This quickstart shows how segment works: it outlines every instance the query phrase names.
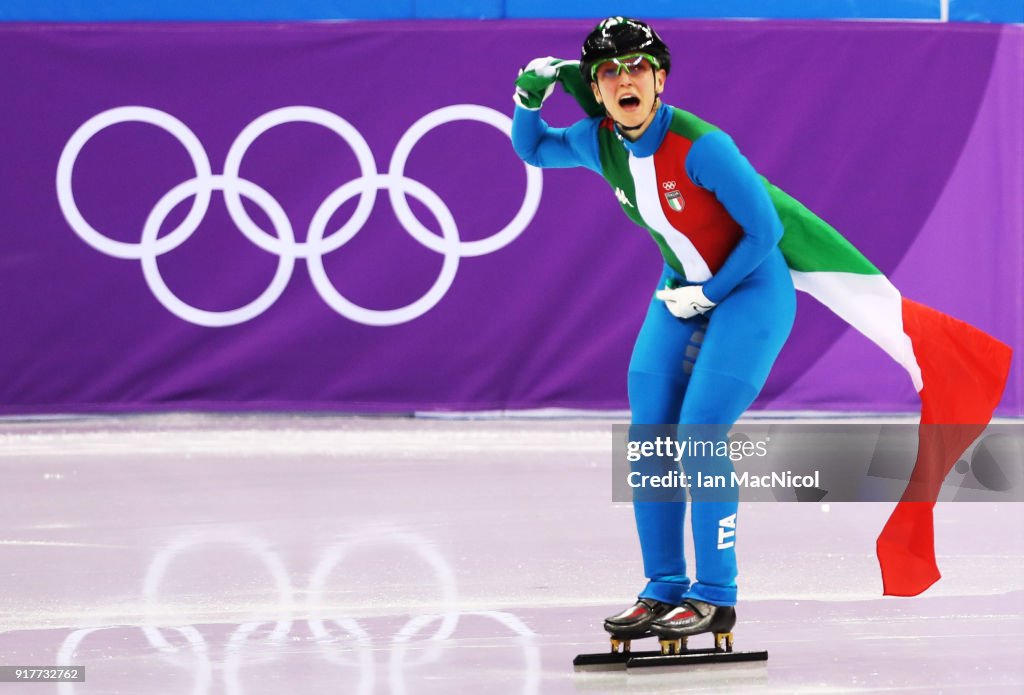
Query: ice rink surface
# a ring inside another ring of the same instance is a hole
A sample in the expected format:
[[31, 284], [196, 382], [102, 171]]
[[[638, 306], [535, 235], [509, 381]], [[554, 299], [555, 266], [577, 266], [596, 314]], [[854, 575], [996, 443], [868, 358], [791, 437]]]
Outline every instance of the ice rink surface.
[[[627, 673], [573, 673], [573, 656], [608, 649], [601, 619], [630, 603], [644, 582], [630, 505], [611, 503], [611, 422], [602, 420], [446, 420], [283, 415], [173, 415], [0, 421], [0, 665], [85, 665], [84, 684], [0, 684], [0, 693], [198, 694], [641, 693], [1024, 692], [1024, 504], [940, 503], [936, 509], [936, 547], [943, 579], [919, 598], [883, 598], [873, 544], [893, 504], [750, 503], [741, 506], [738, 545], [741, 574], [736, 649], [769, 651], [768, 662]], [[700, 636], [690, 646], [710, 646], [711, 636]]]

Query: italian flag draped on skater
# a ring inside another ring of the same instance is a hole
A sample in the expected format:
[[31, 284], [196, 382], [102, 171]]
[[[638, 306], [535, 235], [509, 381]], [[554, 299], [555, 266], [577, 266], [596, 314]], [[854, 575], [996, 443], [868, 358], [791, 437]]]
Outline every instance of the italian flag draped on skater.
[[[1012, 349], [975, 327], [902, 296], [900, 290], [835, 229], [782, 190], [764, 180], [785, 230], [779, 245], [791, 271], [796, 288], [811, 295], [884, 350], [906, 370], [922, 402], [917, 459], [908, 486], [878, 538], [876, 546], [885, 595], [908, 596], [920, 594], [940, 578], [934, 551], [933, 510], [942, 482], [960, 456], [988, 425], [1008, 379]], [[558, 70], [558, 80], [591, 118], [605, 113], [576, 69]], [[642, 226], [647, 227], [658, 244], [671, 246], [672, 230], [659, 228], [656, 204], [649, 219], [624, 205], [625, 212]], [[678, 257], [674, 249], [661, 248], [667, 258]], [[717, 245], [714, 240], [705, 240], [710, 252]], [[718, 130], [703, 121], [700, 129]]]
[[[1000, 400], [1008, 377], [1012, 350], [1008, 346], [975, 327], [902, 296], [898, 289], [837, 231], [779, 188], [767, 184], [785, 231], [779, 246], [789, 266], [796, 288], [811, 295], [879, 346], [906, 370], [922, 402], [917, 460], [905, 493], [876, 541], [885, 595], [908, 596], [920, 594], [940, 578], [934, 551], [933, 508], [943, 480], [968, 445], [984, 430]], [[931, 425], [953, 425], [957, 427], [935, 427]]]

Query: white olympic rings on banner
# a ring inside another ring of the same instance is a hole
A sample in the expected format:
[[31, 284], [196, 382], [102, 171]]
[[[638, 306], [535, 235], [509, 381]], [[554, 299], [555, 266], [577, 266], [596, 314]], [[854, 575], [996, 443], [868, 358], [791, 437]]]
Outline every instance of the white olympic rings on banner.
[[[196, 135], [180, 120], [161, 110], [138, 106], [117, 107], [95, 115], [78, 128], [65, 145], [58, 162], [56, 182], [58, 202], [66, 220], [77, 235], [96, 250], [116, 258], [140, 260], [146, 282], [158, 301], [173, 314], [196, 325], [216, 327], [241, 324], [258, 316], [279, 300], [291, 278], [297, 258], [305, 260], [316, 291], [331, 308], [352, 321], [373, 326], [397, 325], [418, 318], [438, 304], [454, 282], [460, 259], [493, 253], [515, 240], [525, 229], [538, 209], [542, 188], [542, 171], [526, 165], [526, 190], [520, 209], [506, 226], [487, 238], [462, 242], [456, 222], [447, 206], [433, 190], [403, 174], [411, 151], [424, 135], [440, 125], [461, 120], [484, 122], [510, 137], [512, 120], [494, 109], [470, 103], [439, 108], [414, 122], [398, 141], [386, 173], [378, 173], [372, 150], [358, 130], [337, 114], [313, 106], [292, 106], [275, 109], [256, 118], [241, 131], [229, 148], [222, 174], [213, 174], [207, 153]], [[72, 178], [76, 160], [90, 139], [109, 126], [129, 122], [142, 122], [165, 130], [181, 143], [191, 160], [196, 175], [171, 189], [154, 205], [146, 220], [138, 243], [113, 240], [93, 227], [83, 216], [73, 195]], [[213, 191], [222, 191], [230, 219], [250, 242], [279, 258], [273, 278], [260, 296], [242, 307], [219, 312], [192, 307], [175, 295], [161, 277], [156, 258], [176, 249], [193, 235], [206, 215]], [[343, 139], [355, 153], [361, 175], [329, 194], [313, 215], [304, 243], [297, 241], [291, 222], [280, 204], [264, 189], [240, 176], [241, 162], [252, 143], [271, 128], [288, 123], [307, 123], [325, 127]], [[385, 190], [402, 226], [415, 241], [444, 257], [437, 279], [421, 298], [396, 309], [371, 309], [355, 304], [336, 289], [324, 270], [323, 256], [345, 245], [364, 227], [373, 209], [379, 190]], [[409, 195], [422, 202], [440, 225], [441, 237], [419, 222], [408, 203]], [[192, 207], [179, 225], [161, 238], [159, 232], [171, 210], [191, 196]], [[359, 199], [351, 218], [338, 229], [327, 234], [327, 223], [343, 204], [358, 195]], [[269, 217], [274, 233], [270, 234], [254, 222], [240, 201], [245, 196]]]

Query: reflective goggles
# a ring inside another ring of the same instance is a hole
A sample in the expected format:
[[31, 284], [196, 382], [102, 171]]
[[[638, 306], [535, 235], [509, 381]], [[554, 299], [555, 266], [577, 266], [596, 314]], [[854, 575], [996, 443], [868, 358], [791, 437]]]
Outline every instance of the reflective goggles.
[[591, 72], [591, 78], [596, 81], [598, 79], [605, 81], [615, 80], [623, 71], [630, 75], [642, 74], [649, 68], [653, 70], [660, 69], [660, 64], [652, 55], [642, 54], [632, 54], [607, 60], [593, 66]]

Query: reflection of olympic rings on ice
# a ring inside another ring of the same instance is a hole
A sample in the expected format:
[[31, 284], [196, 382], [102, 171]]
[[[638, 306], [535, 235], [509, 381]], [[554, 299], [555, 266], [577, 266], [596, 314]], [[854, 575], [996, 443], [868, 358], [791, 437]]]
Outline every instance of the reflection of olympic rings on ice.
[[[355, 538], [328, 548], [311, 576], [309, 594], [310, 608], [321, 604], [324, 587], [332, 571], [337, 567], [352, 553], [363, 548], [377, 548], [382, 545], [399, 545], [417, 555], [431, 567], [441, 592], [441, 605], [445, 618], [431, 639], [438, 640], [448, 639], [456, 627], [457, 619], [453, 612], [457, 599], [456, 580], [453, 570], [444, 557], [429, 540], [411, 533], [372, 530], [360, 534]], [[320, 619], [311, 618], [308, 623], [313, 634], [318, 637], [325, 635]]]
[[[312, 281], [322, 299], [339, 314], [364, 325], [392, 326], [419, 318], [439, 303], [453, 283], [460, 259], [493, 253], [514, 241], [529, 223], [538, 209], [542, 187], [541, 169], [526, 166], [526, 190], [522, 204], [511, 221], [491, 237], [463, 242], [449, 208], [432, 190], [403, 174], [411, 151], [425, 134], [440, 125], [464, 119], [491, 125], [507, 136], [511, 133], [511, 119], [496, 110], [473, 104], [460, 104], [437, 109], [412, 124], [396, 145], [387, 173], [378, 173], [373, 153], [359, 131], [335, 113], [311, 106], [292, 106], [272, 110], [249, 123], [230, 146], [222, 174], [214, 176], [207, 153], [198, 138], [182, 121], [158, 109], [136, 106], [117, 107], [95, 115], [76, 130], [65, 145], [57, 165], [57, 199], [68, 224], [81, 239], [100, 252], [119, 258], [140, 260], [147, 284], [159, 302], [177, 317], [201, 326], [224, 326], [240, 324], [257, 317], [276, 302], [291, 279], [296, 259], [306, 260]], [[116, 241], [96, 230], [81, 213], [72, 190], [72, 174], [80, 152], [91, 138], [109, 126], [127, 122], [142, 122], [163, 129], [179, 141], [190, 157], [196, 175], [171, 189], [151, 208], [138, 243]], [[179, 247], [193, 235], [205, 217], [213, 190], [222, 191], [231, 220], [249, 241], [280, 259], [270, 285], [254, 300], [240, 308], [212, 312], [194, 307], [175, 296], [159, 274], [157, 258]], [[383, 310], [364, 308], [341, 295], [327, 276], [322, 257], [349, 242], [366, 224], [380, 189], [386, 189], [399, 222], [415, 241], [444, 257], [437, 280], [421, 298], [403, 307]], [[361, 175], [327, 195], [314, 214], [304, 242], [296, 241], [291, 222], [281, 206], [266, 190], [240, 176], [242, 158], [255, 140], [270, 129], [286, 123], [307, 123], [325, 127], [343, 139], [355, 153]], [[418, 221], [407, 201], [408, 195], [422, 202], [440, 225], [441, 237]], [[174, 207], [191, 197], [194, 201], [183, 221], [164, 237], [158, 233]], [[328, 223], [341, 206], [356, 195], [360, 197], [351, 218], [335, 231], [325, 234]], [[240, 200], [247, 197], [268, 215], [275, 234], [268, 234], [253, 221]]]
[[444, 622], [452, 617], [457, 621], [459, 617], [477, 616], [490, 618], [509, 628], [512, 632], [522, 638], [520, 642], [525, 658], [525, 681], [522, 693], [539, 693], [541, 670], [539, 649], [533, 639], [535, 635], [517, 616], [508, 613], [493, 611], [480, 611], [478, 612], [463, 612], [447, 615], [427, 615], [415, 617], [396, 633], [392, 641], [389, 664], [389, 681], [392, 692], [396, 695], [405, 695], [406, 689], [404, 672], [406, 647], [410, 639], [428, 624], [440, 619]]
[[[357, 695], [368, 695], [374, 692], [376, 672], [371, 636], [356, 620], [349, 618], [336, 618], [330, 620], [354, 639], [357, 650], [358, 659], [357, 663], [360, 681], [356, 690]], [[324, 628], [322, 620], [318, 619], [320, 630], [318, 634], [314, 633], [322, 649], [322, 656], [327, 660], [335, 664], [350, 665], [346, 662], [338, 659], [326, 649], [327, 645], [332, 643], [329, 633]], [[312, 629], [313, 620], [308, 622]]]
[[[160, 551], [149, 566], [143, 584], [143, 600], [146, 612], [152, 617], [157, 602], [156, 597], [158, 588], [170, 563], [187, 550], [209, 545], [226, 545], [239, 547], [262, 561], [272, 575], [277, 593], [277, 603], [281, 613], [271, 637], [276, 640], [283, 640], [291, 630], [291, 614], [293, 602], [293, 588], [287, 571], [278, 555], [271, 550], [266, 542], [255, 537], [231, 531], [218, 530], [193, 535], [174, 541]], [[157, 628], [145, 624], [142, 628], [153, 648], [168, 649], [168, 645]]]
[[[212, 682], [213, 665], [209, 657], [207, 645], [201, 634], [192, 626], [170, 628], [183, 636], [191, 646], [193, 652], [199, 659], [199, 667], [195, 672], [195, 678], [192, 691], [192, 695], [204, 695], [209, 692]], [[58, 650], [56, 664], [69, 665], [75, 663], [75, 655], [82, 641], [91, 634], [101, 631], [119, 629], [138, 629], [131, 626], [123, 626], [116, 625], [110, 626], [87, 628], [76, 630], [69, 634], [65, 639]], [[58, 695], [73, 695], [75, 683], [71, 682], [62, 682], [58, 684]], [[178, 650], [165, 641], [168, 650]]]
[[[280, 646], [294, 631], [294, 587], [282, 560], [265, 540], [231, 529], [189, 535], [170, 542], [156, 553], [148, 568], [143, 583], [143, 606], [149, 620], [140, 626], [115, 625], [78, 629], [69, 634], [58, 649], [57, 665], [72, 665], [81, 642], [94, 632], [123, 628], [140, 630], [151, 648], [168, 657], [182, 651], [164, 636], [167, 629], [183, 636], [197, 661], [192, 695], [205, 695], [211, 691], [214, 669], [222, 670], [225, 695], [244, 695], [240, 676], [244, 666], [255, 663], [244, 654], [251, 637], [261, 626], [273, 626], [268, 635], [268, 644]], [[356, 668], [358, 684], [351, 692], [366, 695], [375, 692], [376, 668], [372, 635], [353, 617], [324, 615], [324, 596], [329, 579], [362, 550], [379, 551], [381, 546], [393, 545], [410, 552], [428, 565], [440, 591], [439, 612], [414, 616], [391, 636], [388, 672], [391, 691], [399, 695], [406, 694], [405, 669], [437, 661], [462, 617], [482, 617], [496, 621], [516, 635], [524, 656], [524, 693], [538, 693], [541, 672], [539, 653], [532, 631], [515, 615], [491, 611], [457, 611], [456, 573], [432, 540], [414, 533], [385, 529], [364, 529], [353, 533], [350, 539], [329, 547], [321, 556], [310, 577], [305, 608], [310, 635], [318, 645], [321, 658], [335, 664]], [[190, 552], [209, 546], [237, 547], [266, 566], [275, 588], [279, 614], [276, 620], [256, 620], [238, 625], [224, 643], [223, 662], [218, 664], [201, 632], [193, 626], [156, 626], [167, 617], [157, 613], [159, 590], [173, 561]], [[427, 646], [413, 658], [408, 654], [415, 638], [432, 623], [439, 623], [433, 634], [415, 644]], [[75, 683], [60, 683], [60, 695], [73, 695]], [[348, 635], [343, 641], [332, 635], [331, 624]], [[347, 659], [336, 651], [339, 645], [356, 658]]]

